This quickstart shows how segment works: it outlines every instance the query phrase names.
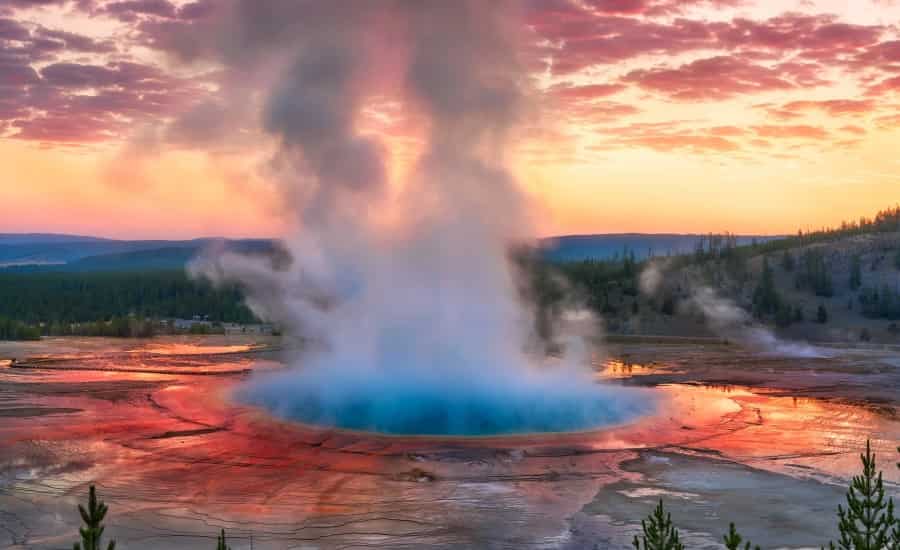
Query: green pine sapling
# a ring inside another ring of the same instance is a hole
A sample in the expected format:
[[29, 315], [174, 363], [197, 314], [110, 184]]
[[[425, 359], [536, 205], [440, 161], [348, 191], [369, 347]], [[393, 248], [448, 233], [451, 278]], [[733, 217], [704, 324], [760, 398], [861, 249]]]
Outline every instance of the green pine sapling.
[[881, 472], [876, 470], [875, 454], [871, 452], [870, 441], [867, 442], [865, 455], [860, 455], [864, 470], [861, 475], [854, 476], [847, 494], [847, 508], [838, 507], [840, 538], [836, 547], [833, 542], [829, 542], [829, 549], [854, 550], [881, 550], [898, 548], [892, 532], [896, 530], [896, 519], [893, 514], [893, 500], [889, 498], [886, 501]]
[[226, 541], [225, 532], [223, 528], [217, 540], [217, 550], [230, 550], [230, 547], [227, 546]]
[[[745, 542], [743, 548], [740, 546], [743, 539], [736, 531], [734, 523], [730, 523], [729, 529], [729, 533], [723, 537], [727, 550], [751, 550], [751, 543], [749, 540]], [[755, 550], [760, 550], [760, 547], [757, 545], [752, 548]]]
[[[105, 528], [102, 523], [108, 511], [107, 505], [102, 501], [97, 500], [95, 486], [91, 485], [89, 489], [89, 499], [87, 509], [79, 503], [78, 508], [85, 527], [78, 528], [82, 540], [81, 543], [74, 543], [73, 550], [99, 550], [102, 548], [101, 541]], [[114, 550], [116, 545], [115, 541], [110, 541], [106, 550]]]
[[643, 537], [635, 536], [633, 542], [635, 550], [684, 550], [684, 545], [680, 542], [678, 530], [673, 525], [670, 514], [665, 512], [661, 499], [653, 512], [646, 520], [642, 520]]

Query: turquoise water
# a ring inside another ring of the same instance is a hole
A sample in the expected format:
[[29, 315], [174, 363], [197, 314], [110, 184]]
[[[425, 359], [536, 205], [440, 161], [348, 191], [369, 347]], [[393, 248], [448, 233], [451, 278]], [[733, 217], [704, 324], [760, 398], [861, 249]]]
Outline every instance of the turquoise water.
[[596, 384], [589, 378], [564, 376], [560, 373], [548, 373], [505, 379], [495, 376], [451, 379], [428, 375], [402, 378], [375, 373], [360, 373], [352, 377], [340, 377], [327, 372], [288, 372], [253, 383], [239, 393], [242, 400], [268, 409], [279, 416], [307, 424], [343, 429], [403, 435], [489, 436], [549, 432], [569, 432], [589, 430], [622, 423], [654, 411], [654, 402], [651, 391]]

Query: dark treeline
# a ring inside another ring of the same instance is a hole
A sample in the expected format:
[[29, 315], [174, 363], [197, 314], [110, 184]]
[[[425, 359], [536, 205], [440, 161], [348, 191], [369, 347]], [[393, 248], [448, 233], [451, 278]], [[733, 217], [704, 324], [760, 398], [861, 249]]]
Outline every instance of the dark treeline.
[[900, 232], [900, 205], [877, 212], [873, 218], [862, 217], [857, 221], [845, 221], [837, 228], [827, 228], [811, 231], [798, 231], [797, 235], [760, 243], [749, 245], [756, 253], [766, 254], [783, 251], [791, 248], [825, 242], [830, 242], [856, 235], [878, 233]]
[[879, 289], [865, 288], [860, 292], [859, 299], [862, 308], [862, 312], [866, 317], [875, 318], [881, 318], [891, 320], [900, 320], [900, 292], [887, 286], [883, 286]]
[[[863, 266], [860, 254], [850, 256], [849, 277], [835, 281], [835, 260], [819, 247], [805, 247], [810, 244], [829, 242], [856, 235], [871, 233], [900, 232], [900, 206], [878, 212], [873, 218], [863, 218], [855, 222], [844, 222], [838, 227], [808, 232], [769, 241], [740, 245], [736, 236], [728, 233], [701, 236], [692, 253], [664, 258], [666, 272], [675, 273], [685, 268], [693, 268], [707, 285], [738, 296], [747, 285], [753, 290], [751, 301], [745, 305], [759, 320], [770, 321], [781, 327], [804, 321], [829, 322], [829, 313], [823, 304], [811, 311], [804, 311], [799, 301], [790, 302], [776, 282], [772, 268], [777, 267], [793, 276], [794, 287], [816, 298], [832, 298], [844, 285], [857, 294], [861, 313], [867, 317], [900, 320], [900, 288], [863, 288]], [[651, 300], [638, 300], [638, 276], [647, 263], [636, 261], [633, 253], [626, 250], [610, 259], [536, 263], [540, 273], [532, 281], [540, 312], [550, 309], [571, 298], [605, 316], [610, 330], [616, 330], [616, 314], [637, 314], [642, 306], [671, 316], [684, 292], [677, 284], [663, 289], [661, 296]], [[900, 271], [900, 249], [888, 259]], [[763, 257], [761, 270], [751, 268], [751, 259]]]
[[603, 261], [593, 260], [586, 260], [556, 265], [558, 270], [584, 294], [586, 306], [601, 312], [610, 313], [615, 311], [616, 306], [612, 297], [616, 295], [637, 296], [638, 292], [637, 277], [640, 271], [640, 264], [636, 261], [633, 253], [624, 253], [621, 259], [616, 259]]
[[[877, 212], [873, 218], [862, 217], [857, 221], [844, 221], [838, 227], [828, 228], [805, 232], [801, 230], [795, 235], [744, 245], [738, 245], [736, 236], [729, 233], [704, 235], [700, 238], [693, 254], [674, 258], [675, 262], [680, 265], [717, 261], [737, 262], [754, 256], [784, 253], [782, 266], [789, 271], [793, 271], [796, 260], [788, 251], [792, 249], [818, 243], [832, 242], [852, 236], [866, 234], [900, 232], [900, 205]], [[818, 295], [827, 295], [830, 282], [821, 280], [821, 257], [803, 257], [805, 272], [797, 278], [807, 275], [808, 279], [800, 283], [814, 289]], [[894, 258], [895, 266], [900, 270], [900, 250]]]
[[244, 304], [240, 289], [234, 286], [215, 290], [208, 282], [192, 280], [182, 271], [157, 271], [153, 272], [68, 273], [0, 273], [0, 316], [31, 326], [96, 324], [97, 331], [107, 330], [115, 335], [133, 330], [134, 319], [190, 318], [196, 315], [206, 316], [210, 322], [256, 323], [254, 316]]
[[114, 337], [152, 337], [159, 331], [159, 325], [152, 320], [116, 316], [106, 320], [101, 320], [88, 322], [72, 323], [56, 322], [46, 323], [39, 327], [41, 334], [49, 336], [91, 336]]
[[[172, 318], [190, 318], [199, 315], [213, 323], [247, 323], [258, 322], [246, 306], [238, 286], [216, 289], [205, 282], [192, 280], [182, 271], [118, 272], [63, 272], [29, 273], [0, 271], [0, 319], [0, 339], [32, 339], [36, 333], [115, 336], [146, 335], [155, 329], [145, 321]], [[717, 288], [728, 281], [755, 286], [752, 308], [757, 318], [774, 320], [781, 327], [804, 319], [804, 311], [780, 297], [769, 264], [793, 273], [795, 286], [818, 297], [829, 298], [836, 292], [828, 257], [813, 247], [799, 252], [792, 248], [865, 233], [900, 231], [900, 205], [840, 226], [742, 246], [732, 234], [711, 234], [700, 239], [693, 253], [665, 258], [666, 271], [673, 272], [696, 265], [709, 285]], [[551, 326], [554, 313], [567, 301], [576, 301], [608, 317], [610, 330], [616, 330], [616, 314], [639, 314], [638, 277], [645, 263], [637, 261], [633, 252], [626, 250], [612, 259], [550, 263], [531, 253], [517, 255], [530, 275], [529, 297], [539, 305], [538, 329], [542, 334]], [[861, 312], [871, 318], [900, 319], [900, 291], [895, 288], [862, 288], [862, 268], [859, 257], [852, 258], [848, 287], [858, 292]], [[658, 299], [642, 303], [670, 316], [677, 309], [678, 291], [667, 288]], [[758, 256], [769, 257], [760, 274], [748, 268], [751, 258]], [[806, 318], [827, 322], [827, 312], [820, 311], [815, 317], [807, 313]], [[889, 260], [900, 270], [900, 249]]]
[[810, 290], [817, 296], [826, 297], [830, 297], [834, 295], [834, 286], [830, 269], [821, 250], [815, 249], [806, 249], [802, 254], [798, 270], [795, 276], [795, 284], [798, 289], [805, 288]]
[[7, 318], [0, 317], [0, 340], [35, 340], [40, 339], [41, 333], [40, 328], [29, 326], [19, 321], [12, 320]]

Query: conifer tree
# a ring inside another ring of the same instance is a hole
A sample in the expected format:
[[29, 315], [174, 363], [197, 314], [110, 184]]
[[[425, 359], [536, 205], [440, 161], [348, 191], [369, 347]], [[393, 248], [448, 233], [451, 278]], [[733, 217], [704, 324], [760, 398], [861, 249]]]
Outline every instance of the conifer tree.
[[817, 323], [823, 324], [828, 322], [828, 313], [824, 305], [819, 304], [817, 311]]
[[[730, 523], [729, 529], [729, 533], [723, 537], [727, 550], [751, 550], [751, 543], [748, 539], [745, 543], [741, 548], [741, 542], [744, 542], [742, 537], [736, 531], [734, 523]], [[757, 545], [752, 548], [755, 550], [760, 550], [760, 547]]]
[[854, 476], [847, 494], [847, 510], [839, 505], [838, 510], [840, 538], [836, 547], [833, 542], [829, 542], [829, 549], [854, 550], [896, 550], [898, 541], [893, 536], [897, 521], [893, 514], [893, 500], [885, 497], [881, 472], [876, 470], [875, 455], [871, 452], [869, 440], [867, 442], [865, 454], [860, 455], [863, 466], [862, 475]]
[[861, 259], [859, 255], [854, 255], [851, 259], [851, 264], [849, 282], [849, 287], [853, 290], [859, 289], [862, 284]]
[[[894, 518], [894, 523], [892, 533], [892, 550], [900, 550], [900, 517]], [[900, 445], [897, 448], [898, 453], [900, 453]], [[900, 469], [900, 461], [897, 464], [898, 469]]]
[[777, 313], [782, 304], [775, 285], [773, 272], [769, 264], [767, 257], [764, 256], [760, 283], [754, 291], [753, 300], [755, 314], [759, 317], [766, 315]]
[[782, 268], [786, 271], [791, 272], [795, 269], [796, 262], [794, 257], [789, 251], [785, 250], [782, 257], [781, 264]]
[[[97, 500], [95, 486], [91, 485], [89, 489], [89, 499], [87, 509], [79, 503], [78, 508], [82, 519], [86, 526], [78, 529], [82, 540], [81, 543], [74, 543], [73, 550], [99, 550], [102, 548], [101, 541], [105, 527], [102, 522], [108, 511], [108, 507], [104, 502]], [[110, 541], [106, 550], [114, 550], [116, 545], [115, 541]]]
[[229, 548], [226, 544], [225, 532], [223, 528], [217, 540], [217, 550], [230, 550], [230, 546]]
[[665, 512], [661, 499], [653, 512], [647, 519], [641, 521], [643, 534], [641, 538], [635, 536], [633, 542], [634, 550], [684, 550], [684, 545], [680, 542], [678, 530], [673, 526], [670, 514]]

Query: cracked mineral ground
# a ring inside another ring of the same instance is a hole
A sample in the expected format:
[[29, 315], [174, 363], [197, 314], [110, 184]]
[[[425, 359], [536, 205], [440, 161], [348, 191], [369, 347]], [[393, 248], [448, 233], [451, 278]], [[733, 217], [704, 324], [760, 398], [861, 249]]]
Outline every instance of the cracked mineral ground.
[[714, 342], [615, 344], [594, 362], [597, 379], [615, 385], [651, 388], [659, 402], [656, 413], [592, 432], [469, 438], [400, 437], [322, 429], [285, 421], [231, 399], [231, 392], [257, 371], [284, 369], [277, 341], [182, 337], [135, 341], [49, 339], [36, 343], [0, 343], [0, 548], [70, 548], [79, 527], [76, 506], [93, 482], [110, 507], [106, 531], [125, 549], [213, 547], [218, 529], [226, 528], [232, 548], [628, 548], [641, 520], [662, 497], [692, 548], [717, 548], [729, 521], [739, 521], [741, 531], [761, 546], [817, 547], [835, 536], [833, 516], [867, 438], [871, 438], [892, 495], [899, 492], [895, 448], [900, 440], [900, 363], [897, 349], [832, 349], [822, 358], [790, 359], [761, 355]]

